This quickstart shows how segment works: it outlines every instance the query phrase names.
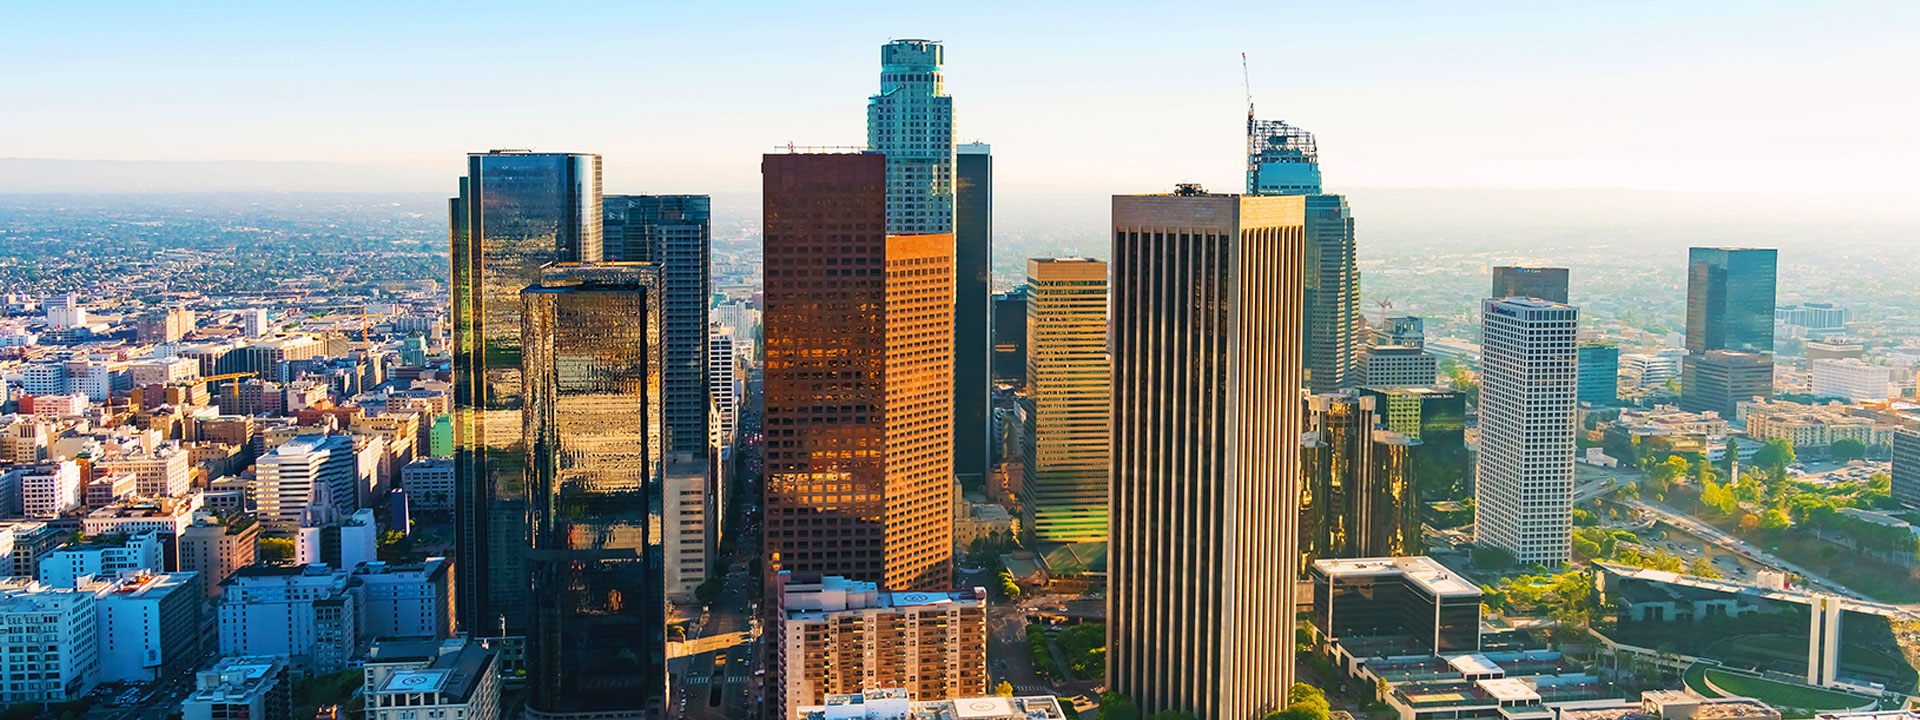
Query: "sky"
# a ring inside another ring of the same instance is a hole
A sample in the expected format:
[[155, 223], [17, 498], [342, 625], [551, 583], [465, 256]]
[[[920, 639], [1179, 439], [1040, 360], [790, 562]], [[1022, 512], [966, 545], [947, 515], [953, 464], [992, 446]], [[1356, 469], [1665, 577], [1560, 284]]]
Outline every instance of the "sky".
[[1243, 184], [1244, 51], [1257, 111], [1315, 132], [1328, 187], [1599, 188], [1837, 194], [1873, 192], [1920, 200], [1919, 3], [1909, 2], [1307, 2], [632, 3], [222, 3], [12, 3], [0, 28], [0, 157], [90, 160], [327, 162], [386, 166], [421, 191], [452, 191], [466, 152], [505, 147], [603, 154], [607, 192], [755, 192], [760, 155], [782, 145], [862, 145], [865, 101], [878, 85], [878, 47], [892, 37], [943, 40], [959, 138], [993, 144], [999, 190], [1047, 195], [1167, 191], [1177, 181], [1233, 191]]

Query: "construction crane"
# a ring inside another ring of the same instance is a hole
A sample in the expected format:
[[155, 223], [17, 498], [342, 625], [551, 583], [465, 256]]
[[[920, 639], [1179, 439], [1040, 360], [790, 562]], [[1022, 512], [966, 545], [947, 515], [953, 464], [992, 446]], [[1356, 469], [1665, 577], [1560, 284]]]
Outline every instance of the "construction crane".
[[224, 380], [233, 380], [232, 386], [234, 394], [237, 396], [237, 387], [240, 378], [248, 378], [257, 376], [257, 372], [235, 372], [195, 378], [188, 381], [193, 384], [212, 383], [217, 383]]

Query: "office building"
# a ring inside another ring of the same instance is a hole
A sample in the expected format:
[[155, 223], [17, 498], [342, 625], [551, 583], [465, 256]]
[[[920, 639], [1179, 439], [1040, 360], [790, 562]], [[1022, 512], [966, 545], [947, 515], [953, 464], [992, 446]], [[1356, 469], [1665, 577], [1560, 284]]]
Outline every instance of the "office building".
[[359, 593], [352, 588], [352, 575], [326, 566], [278, 566], [256, 565], [239, 569], [225, 581], [218, 606], [219, 652], [225, 655], [272, 655], [286, 657], [294, 667], [313, 673], [339, 672], [356, 655], [359, 644]]
[[481, 636], [524, 634], [527, 606], [525, 550], [528, 544], [523, 474], [521, 351], [521, 289], [538, 282], [538, 267], [553, 262], [597, 262], [603, 259], [600, 156], [594, 155], [500, 151], [468, 155], [468, 175], [461, 180], [460, 196], [449, 201], [452, 218], [453, 418], [457, 486], [455, 501], [456, 565], [462, 569], [457, 605], [461, 627]]
[[1681, 374], [1682, 355], [1664, 354], [1626, 353], [1618, 356], [1622, 382], [1626, 386], [1642, 392], [1664, 388], [1668, 381], [1678, 379]]
[[211, 669], [196, 673], [194, 689], [183, 700], [181, 710], [183, 720], [292, 720], [292, 685], [287, 662], [284, 658], [267, 655], [242, 655], [221, 658]]
[[1722, 418], [1736, 418], [1740, 403], [1769, 398], [1772, 394], [1773, 366], [1770, 355], [1714, 350], [1698, 354], [1690, 354], [1682, 359], [1682, 393], [1678, 407], [1689, 412], [1718, 412]]
[[221, 592], [221, 584], [238, 569], [253, 564], [258, 560], [257, 545], [261, 530], [260, 524], [251, 518], [242, 517], [220, 521], [207, 514], [200, 514], [178, 537], [179, 571], [194, 573], [201, 586], [202, 597], [217, 601]]
[[1535, 298], [1564, 304], [1569, 302], [1569, 269], [1557, 267], [1496, 266], [1491, 269], [1491, 288], [1488, 298]]
[[1894, 374], [1895, 368], [1883, 365], [1869, 365], [1858, 359], [1809, 359], [1807, 365], [1810, 381], [1809, 395], [1838, 398], [1851, 402], [1878, 402], [1902, 395]]
[[88, 591], [50, 588], [28, 579], [16, 579], [0, 582], [0, 703], [62, 702], [82, 697], [100, 681], [99, 633], [95, 594]]
[[1718, 248], [1694, 247], [1689, 253], [1686, 329], [1686, 349], [1695, 355], [1714, 350], [1769, 354], [1774, 351], [1772, 314], [1775, 309], [1777, 250], [1771, 249]]
[[1863, 359], [1865, 347], [1861, 342], [1849, 342], [1842, 339], [1836, 338], [1825, 342], [1810, 340], [1805, 343], [1803, 348], [1805, 357], [1808, 361], [1821, 360]]
[[1313, 620], [1315, 629], [1328, 639], [1397, 636], [1410, 637], [1426, 651], [1438, 655], [1479, 652], [1481, 591], [1477, 585], [1426, 556], [1316, 560], [1308, 571], [1315, 589]]
[[1910, 508], [1920, 508], [1920, 431], [1904, 429], [1897, 432], [1892, 439], [1891, 487], [1893, 499]]
[[764, 157], [765, 334], [764, 419], [767, 435], [765, 500], [766, 548], [771, 570], [837, 574], [899, 590], [938, 588], [951, 583], [953, 240], [951, 234], [889, 235], [882, 230], [888, 206], [886, 157], [870, 154], [777, 154]]
[[1111, 261], [1114, 389], [1108, 596], [1108, 686], [1138, 702], [1143, 714], [1179, 709], [1203, 717], [1256, 717], [1282, 708], [1293, 680], [1293, 607], [1297, 567], [1299, 444], [1279, 441], [1302, 433], [1298, 391], [1302, 384], [1301, 329], [1307, 198], [1218, 195], [1183, 185], [1172, 195], [1115, 196]]
[[267, 534], [285, 537], [295, 536], [310, 505], [321, 503], [333, 510], [350, 513], [357, 509], [356, 460], [353, 437], [334, 435], [307, 435], [291, 440], [260, 457], [256, 465], [256, 493], [257, 515]]
[[1423, 318], [1416, 316], [1401, 316], [1384, 317], [1379, 325], [1370, 328], [1371, 334], [1367, 344], [1378, 346], [1403, 346], [1419, 348], [1424, 347], [1425, 339]]
[[708, 579], [709, 560], [716, 554], [718, 524], [722, 522], [708, 476], [710, 464], [698, 461], [670, 461], [665, 468], [662, 506], [666, 530], [663, 551], [666, 594], [677, 602], [693, 602], [697, 586]]
[[660, 277], [661, 335], [664, 437], [665, 451], [706, 458], [710, 441], [707, 394], [708, 338], [710, 289], [711, 199], [704, 195], [608, 195], [603, 198], [605, 259], [609, 261], [655, 263]]
[[190, 489], [191, 469], [189, 454], [175, 443], [156, 448], [150, 453], [140, 453], [104, 459], [98, 462], [96, 466], [107, 469], [116, 469], [132, 473], [136, 478], [136, 493], [145, 498], [168, 498], [182, 496]]
[[166, 566], [170, 569], [178, 568], [176, 552], [180, 535], [191, 525], [193, 514], [203, 506], [203, 496], [199, 493], [191, 493], [183, 497], [154, 500], [131, 498], [94, 510], [81, 519], [81, 528], [88, 536], [156, 534], [161, 545]]
[[1322, 194], [1316, 142], [1311, 133], [1283, 122], [1256, 120], [1249, 106], [1247, 141], [1248, 151], [1247, 194], [1256, 195], [1302, 196], [1306, 198], [1305, 234], [1306, 238], [1303, 283], [1304, 314], [1302, 328], [1304, 368], [1303, 387], [1313, 393], [1333, 392], [1357, 384], [1354, 365], [1360, 338], [1358, 297], [1359, 281], [1356, 259], [1353, 219], [1344, 196]]
[[1438, 359], [1418, 346], [1396, 345], [1375, 345], [1365, 349], [1362, 353], [1356, 379], [1358, 385], [1365, 387], [1409, 387], [1434, 385], [1438, 377]]
[[954, 402], [954, 476], [966, 488], [982, 488], [991, 464], [990, 450], [993, 341], [992, 332], [992, 159], [990, 145], [975, 142], [957, 145], [955, 167], [955, 282], [953, 386]]
[[276, 326], [271, 323], [266, 308], [246, 308], [236, 313], [244, 335], [250, 338], [255, 338], [263, 336], [277, 330]]
[[1022, 287], [1003, 293], [995, 294], [992, 301], [992, 321], [993, 353], [991, 362], [993, 383], [1010, 385], [1016, 388], [1024, 387], [1025, 377], [1027, 291]]
[[1618, 385], [1620, 358], [1618, 343], [1602, 341], [1583, 341], [1576, 346], [1578, 380], [1577, 399], [1579, 403], [1600, 407], [1612, 406], [1618, 402]]
[[646, 263], [561, 263], [542, 268], [538, 283], [522, 290], [526, 492], [532, 500], [527, 568], [531, 578], [527, 647], [527, 708], [533, 717], [637, 717], [663, 710], [666, 696], [665, 594], [661, 521], [663, 465], [661, 340], [664, 306], [658, 265]]
[[96, 581], [80, 588], [95, 593], [98, 631], [97, 645], [100, 661], [100, 677], [103, 681], [144, 683], [158, 681], [193, 666], [204, 654], [201, 610], [204, 598], [198, 577], [191, 573], [141, 574], [110, 581]]
[[130, 381], [136, 387], [143, 387], [149, 385], [167, 385], [193, 379], [199, 376], [199, 364], [191, 358], [176, 356], [138, 362], [128, 366], [127, 370]]
[[944, 93], [941, 69], [945, 54], [940, 42], [900, 38], [881, 47], [881, 91], [869, 98], [867, 114], [868, 149], [886, 156], [886, 233], [898, 235], [944, 234], [954, 232], [954, 148], [952, 98]]
[[884, 592], [874, 584], [840, 577], [782, 572], [775, 578], [777, 606], [774, 648], [779, 718], [802, 718], [798, 708], [823, 704], [829, 695], [855, 693], [869, 687], [901, 687], [926, 700], [962, 697], [987, 693], [986, 651], [986, 590]]
[[64, 531], [42, 522], [20, 521], [0, 521], [0, 544], [11, 546], [10, 559], [0, 559], [0, 570], [11, 576], [26, 578], [37, 577], [40, 560], [63, 545], [70, 536], [70, 532]]
[[1077, 258], [1028, 259], [1027, 266], [1027, 393], [1023, 401], [1029, 405], [1024, 426], [1023, 479], [1017, 496], [1022, 512], [1022, 527], [1030, 541], [1055, 542], [1103, 541], [1107, 534], [1108, 479], [1110, 451], [1111, 367], [1107, 341], [1107, 263]]
[[453, 509], [455, 492], [455, 467], [452, 459], [443, 457], [418, 458], [401, 469], [401, 488], [405, 490], [414, 509], [432, 511], [445, 511]]
[[79, 464], [73, 460], [61, 459], [24, 468], [19, 480], [23, 511], [27, 518], [49, 520], [54, 519], [81, 506], [83, 486]]
[[89, 324], [88, 312], [79, 306], [77, 298], [73, 293], [55, 296], [49, 296], [44, 302], [45, 321], [50, 329], [58, 329], [82, 327]]
[[139, 535], [109, 535], [96, 537], [87, 542], [66, 545], [40, 558], [36, 577], [43, 584], [57, 588], [74, 588], [91, 579], [113, 580], [123, 575], [165, 571], [164, 551], [157, 533], [151, 532]]
[[1774, 308], [1774, 319], [1777, 324], [1792, 325], [1812, 330], [1842, 330], [1850, 319], [1850, 310], [1830, 303], [1807, 302], [1800, 304]]
[[361, 596], [359, 632], [366, 637], [448, 638], [453, 636], [452, 595], [455, 580], [451, 563], [446, 558], [434, 557], [415, 564], [395, 565], [383, 562], [368, 562], [351, 568], [353, 579]]
[[378, 681], [365, 684], [367, 720], [496, 720], [501, 717], [500, 697], [500, 652], [471, 641], [450, 640], [441, 644], [438, 654], [418, 667], [395, 668], [381, 674]]
[[799, 707], [793, 717], [803, 720], [1063, 720], [1067, 717], [1055, 695], [961, 697], [939, 700], [918, 700], [905, 688], [869, 688], [861, 692], [827, 696], [823, 704]]
[[110, 505], [135, 495], [137, 484], [135, 476], [131, 473], [112, 469], [101, 469], [96, 466], [93, 480], [87, 484], [84, 493], [84, 505], [89, 508], [98, 508]]
[[1324, 558], [1382, 557], [1418, 554], [1422, 549], [1421, 510], [1416, 455], [1421, 439], [1388, 429], [1380, 395], [1333, 394], [1311, 395], [1306, 398], [1306, 431], [1301, 438], [1302, 478], [1299, 524], [1302, 568]]
[[732, 448], [738, 417], [741, 394], [737, 369], [741, 362], [735, 352], [735, 335], [733, 330], [712, 325], [709, 329], [708, 344], [707, 398], [712, 402], [712, 433], [711, 444], [716, 448]]
[[364, 508], [347, 515], [326, 504], [311, 504], [303, 511], [299, 527], [293, 533], [295, 564], [322, 564], [332, 567], [350, 570], [377, 559], [379, 529], [372, 508]]
[[1570, 559], [1571, 508], [1577, 383], [1575, 338], [1578, 308], [1552, 301], [1513, 297], [1482, 301], [1483, 352], [1475, 513], [1477, 543], [1507, 551], [1523, 564], [1538, 563], [1553, 566]]
[[139, 342], [157, 344], [177, 342], [195, 328], [195, 317], [193, 311], [179, 307], [173, 307], [153, 311], [142, 315], [135, 322], [136, 337]]

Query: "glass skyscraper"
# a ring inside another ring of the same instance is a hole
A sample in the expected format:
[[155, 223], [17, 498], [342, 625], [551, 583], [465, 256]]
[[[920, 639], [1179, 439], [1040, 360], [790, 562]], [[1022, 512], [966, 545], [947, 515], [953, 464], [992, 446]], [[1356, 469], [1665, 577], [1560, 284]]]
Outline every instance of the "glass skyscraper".
[[1577, 402], [1603, 407], [1617, 404], [1618, 398], [1619, 349], [1617, 343], [1605, 341], [1586, 341], [1580, 343], [1577, 349], [1578, 375], [1579, 380]]
[[1021, 507], [1023, 528], [1032, 539], [1048, 542], [1082, 542], [1106, 540], [1108, 529], [1108, 481], [1111, 438], [1111, 369], [1107, 333], [1107, 263], [1077, 258], [1035, 259], [1027, 260], [1028, 311], [1027, 402]]
[[987, 143], [967, 143], [958, 147], [956, 163], [957, 171], [955, 233], [956, 280], [954, 318], [954, 476], [965, 488], [982, 489], [990, 466], [992, 337], [992, 157]]
[[1322, 193], [1316, 142], [1311, 133], [1279, 121], [1260, 121], [1248, 114], [1247, 194], [1252, 195], [1297, 195], [1306, 196], [1306, 248], [1302, 290], [1304, 299], [1302, 330], [1304, 365], [1303, 387], [1314, 393], [1332, 392], [1355, 385], [1359, 381], [1354, 371], [1359, 341], [1359, 287], [1353, 219], [1344, 196]]
[[1491, 285], [1489, 298], [1505, 298], [1509, 297], [1536, 298], [1562, 303], [1568, 302], [1569, 269], [1553, 267], [1496, 266], [1491, 269]]
[[496, 151], [469, 155], [468, 175], [461, 179], [460, 196], [450, 200], [451, 230], [454, 405], [456, 566], [459, 577], [456, 605], [461, 629], [476, 636], [519, 635], [526, 630], [528, 580], [525, 556], [528, 543], [523, 430], [521, 290], [538, 282], [540, 266], [557, 262], [598, 262], [602, 256], [601, 158], [597, 155]]
[[529, 717], [656, 718], [666, 698], [665, 581], [662, 548], [662, 294], [657, 265], [638, 263], [562, 264], [546, 266], [537, 284], [522, 290], [523, 364], [526, 387], [523, 409], [530, 533], [527, 560], [531, 592], [526, 651]]
[[1773, 334], [1777, 271], [1777, 251], [1772, 249], [1694, 247], [1689, 253], [1686, 329], [1686, 348], [1690, 353], [1698, 354], [1713, 350], [1769, 354], [1775, 350]]
[[1300, 501], [1300, 551], [1303, 570], [1319, 559], [1402, 556], [1420, 553], [1422, 547], [1420, 478], [1422, 441], [1418, 437], [1388, 430], [1383, 396], [1335, 393], [1310, 396], [1306, 399], [1307, 430], [1302, 437], [1302, 491]]
[[608, 195], [603, 198], [605, 251], [607, 261], [648, 262], [659, 265], [662, 278], [664, 379], [663, 413], [666, 451], [695, 459], [706, 459], [710, 442], [707, 394], [707, 338], [710, 279], [711, 199], [704, 195]]
[[886, 155], [887, 232], [904, 235], [953, 232], [955, 188], [952, 98], [944, 93], [941, 67], [945, 55], [940, 42], [901, 38], [881, 47], [881, 92], [870, 97], [868, 108], [868, 148]]

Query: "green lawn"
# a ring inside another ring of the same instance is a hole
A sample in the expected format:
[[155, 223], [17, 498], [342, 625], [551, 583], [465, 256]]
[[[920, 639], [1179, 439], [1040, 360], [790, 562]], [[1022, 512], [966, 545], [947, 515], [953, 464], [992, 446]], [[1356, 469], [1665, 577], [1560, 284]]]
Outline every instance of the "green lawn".
[[1727, 692], [1756, 699], [1778, 707], [1803, 708], [1821, 710], [1841, 710], [1865, 705], [1872, 700], [1865, 697], [1802, 685], [1792, 685], [1744, 675], [1738, 675], [1718, 669], [1705, 669], [1704, 678]]
[[1707, 666], [1703, 664], [1697, 663], [1692, 665], [1685, 671], [1684, 680], [1686, 686], [1702, 696], [1709, 698], [1719, 698], [1719, 694], [1706, 685], [1704, 679]]

